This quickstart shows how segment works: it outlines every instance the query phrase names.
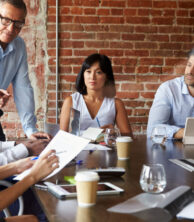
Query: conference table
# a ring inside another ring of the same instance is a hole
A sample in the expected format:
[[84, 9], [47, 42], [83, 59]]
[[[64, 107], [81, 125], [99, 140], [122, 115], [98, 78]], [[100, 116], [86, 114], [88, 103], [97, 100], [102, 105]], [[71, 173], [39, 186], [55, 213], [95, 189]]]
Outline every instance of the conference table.
[[[139, 221], [144, 221], [144, 216], [136, 217], [138, 215], [114, 213], [107, 211], [108, 208], [123, 202], [143, 192], [140, 186], [139, 181], [142, 165], [148, 163], [159, 163], [164, 165], [167, 179], [167, 185], [164, 191], [164, 193], [181, 185], [187, 185], [194, 189], [194, 174], [179, 166], [169, 161], [169, 159], [176, 158], [178, 159], [183, 158], [194, 158], [194, 146], [184, 146], [181, 141], [167, 141], [165, 145], [153, 144], [151, 140], [147, 139], [145, 135], [140, 135], [135, 138], [131, 145], [130, 160], [118, 160], [116, 149], [108, 151], [95, 151], [91, 152], [87, 151], [82, 151], [75, 159], [84, 161], [82, 165], [76, 165], [74, 164], [66, 167], [49, 180], [53, 182], [57, 180], [59, 184], [65, 184], [64, 176], [75, 176], [76, 171], [84, 168], [123, 167], [126, 171], [124, 175], [120, 177], [106, 177], [101, 179], [100, 182], [109, 182], [124, 189], [123, 194], [97, 196], [97, 201], [95, 206], [88, 208], [82, 208], [78, 207], [76, 198], [62, 200], [58, 199], [47, 191], [34, 188], [33, 189], [49, 221], [50, 222], [113, 222], [122, 221], [120, 222], [130, 221], [134, 222]], [[156, 215], [154, 221], [160, 221], [160, 212], [154, 211]], [[180, 221], [174, 217], [171, 221]]]

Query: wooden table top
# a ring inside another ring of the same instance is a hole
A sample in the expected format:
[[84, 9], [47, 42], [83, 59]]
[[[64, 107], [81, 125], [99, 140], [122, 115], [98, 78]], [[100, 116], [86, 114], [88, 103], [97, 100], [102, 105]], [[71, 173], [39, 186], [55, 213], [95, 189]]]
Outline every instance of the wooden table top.
[[[116, 166], [125, 168], [126, 172], [122, 177], [113, 177], [100, 180], [103, 182], [110, 182], [124, 189], [124, 193], [119, 195], [101, 196], [97, 196], [97, 201], [96, 205], [90, 208], [82, 209], [77, 206], [77, 199], [73, 198], [65, 200], [60, 200], [56, 198], [51, 194], [45, 191], [35, 188], [35, 193], [39, 200], [42, 207], [50, 222], [115, 222], [119, 221], [123, 222], [127, 221], [128, 222], [145, 221], [130, 214], [120, 214], [107, 212], [107, 209], [128, 199], [138, 194], [143, 193], [139, 184], [139, 179], [142, 166], [145, 163], [159, 163], [163, 164], [166, 172], [167, 180], [167, 186], [164, 192], [166, 192], [180, 185], [188, 185], [194, 189], [194, 174], [171, 162], [167, 159], [174, 158], [194, 158], [194, 146], [184, 146], [180, 141], [172, 142], [166, 142], [166, 146], [153, 145], [151, 141], [146, 139], [146, 136], [139, 136], [131, 143], [131, 148], [130, 159], [124, 161], [118, 160], [116, 150], [106, 151], [95, 151], [91, 153], [88, 151], [83, 151], [78, 155], [77, 160], [83, 160], [83, 166], [74, 165], [69, 167], [65, 167], [60, 173], [52, 178], [54, 182], [57, 178], [60, 183], [65, 183], [63, 179], [66, 176], [74, 176], [77, 170], [81, 168], [110, 167], [114, 167]], [[172, 221], [178, 221], [175, 217]]]

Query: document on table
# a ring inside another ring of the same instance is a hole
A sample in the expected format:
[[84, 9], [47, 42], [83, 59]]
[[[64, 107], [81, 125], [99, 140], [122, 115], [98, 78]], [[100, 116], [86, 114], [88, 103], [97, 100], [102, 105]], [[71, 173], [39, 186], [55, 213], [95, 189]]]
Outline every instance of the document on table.
[[189, 171], [192, 172], [194, 171], [194, 160], [192, 159], [170, 159], [168, 160], [176, 164]]
[[89, 127], [87, 130], [83, 131], [82, 135], [80, 136], [87, 139], [88, 139], [92, 141], [96, 141], [96, 140], [101, 133], [102, 133], [103, 129], [99, 128], [95, 128]]
[[[59, 131], [56, 135], [47, 146], [41, 153], [40, 156], [50, 150], [55, 150], [57, 155], [59, 159], [59, 168], [55, 169], [52, 173], [45, 178], [43, 179], [47, 179], [56, 174], [62, 169], [73, 159], [86, 147], [89, 142], [89, 140], [74, 135], [61, 130], [59, 130]], [[25, 176], [29, 174], [30, 170], [31, 169], [28, 169], [14, 178], [16, 180], [20, 180], [24, 178]]]
[[90, 143], [83, 149], [86, 150], [94, 151], [97, 150], [111, 150], [111, 148], [109, 148], [109, 147], [97, 144]]
[[194, 201], [189, 204], [184, 208], [182, 208], [184, 209], [180, 211], [176, 216], [178, 219], [185, 219], [183, 218], [190, 219], [194, 219], [194, 209], [193, 211], [194, 207]]

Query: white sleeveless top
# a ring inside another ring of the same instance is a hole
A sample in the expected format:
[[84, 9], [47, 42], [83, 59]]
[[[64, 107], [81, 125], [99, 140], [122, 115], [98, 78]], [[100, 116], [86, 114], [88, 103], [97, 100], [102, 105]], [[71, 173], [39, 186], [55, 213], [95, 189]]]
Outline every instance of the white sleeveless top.
[[80, 122], [80, 131], [86, 130], [88, 127], [92, 127], [99, 128], [98, 122], [97, 122], [96, 118], [98, 118], [101, 127], [105, 125], [110, 124], [114, 125], [115, 123], [116, 112], [115, 105], [115, 99], [113, 98], [109, 98], [105, 97], [97, 114], [95, 118], [93, 120], [89, 112], [83, 97], [79, 92], [78, 92], [71, 94], [72, 98], [73, 108], [80, 111], [80, 117], [81, 115]]

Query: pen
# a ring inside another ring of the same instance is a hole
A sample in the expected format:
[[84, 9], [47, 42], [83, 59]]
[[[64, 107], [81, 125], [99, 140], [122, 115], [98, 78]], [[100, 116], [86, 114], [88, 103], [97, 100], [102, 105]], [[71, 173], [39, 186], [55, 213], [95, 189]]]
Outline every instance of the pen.
[[96, 120], [97, 122], [99, 127], [101, 127], [100, 123], [98, 118], [96, 116]]
[[[60, 152], [56, 152], [55, 155], [60, 154], [65, 152], [67, 151], [58, 151]], [[39, 156], [37, 156], [33, 158], [30, 160], [35, 160], [39, 159]]]

